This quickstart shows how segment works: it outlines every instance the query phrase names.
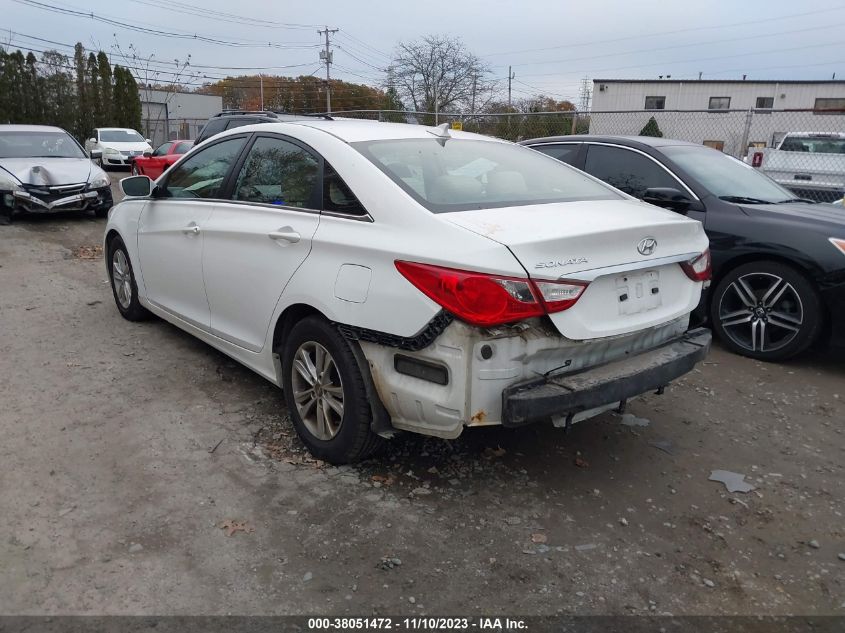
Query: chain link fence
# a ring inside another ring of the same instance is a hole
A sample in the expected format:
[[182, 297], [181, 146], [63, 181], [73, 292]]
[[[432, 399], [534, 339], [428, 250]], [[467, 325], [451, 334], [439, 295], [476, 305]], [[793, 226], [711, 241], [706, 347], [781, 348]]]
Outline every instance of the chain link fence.
[[142, 118], [142, 127], [139, 131], [151, 140], [154, 148], [169, 140], [194, 140], [208, 119], [200, 118], [166, 118], [162, 116]]
[[751, 110], [686, 110], [559, 112], [494, 114], [473, 114], [364, 110], [332, 112], [334, 118], [351, 118], [430, 125], [449, 124], [464, 130], [515, 141], [540, 137], [579, 134], [612, 135], [652, 135], [707, 145], [737, 158], [758, 169], [800, 197], [820, 202], [833, 202], [845, 197], [845, 111], [755, 109]]

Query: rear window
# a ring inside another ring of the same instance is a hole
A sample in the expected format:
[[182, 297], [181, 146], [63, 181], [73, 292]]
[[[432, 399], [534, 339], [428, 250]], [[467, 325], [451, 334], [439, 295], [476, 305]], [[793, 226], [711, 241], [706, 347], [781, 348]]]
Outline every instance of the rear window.
[[200, 137], [205, 139], [224, 131], [226, 127], [226, 119], [211, 119], [206, 125], [201, 132]]
[[434, 213], [584, 200], [621, 199], [620, 195], [608, 187], [577, 170], [528, 148], [502, 142], [451, 138], [434, 138], [406, 139], [359, 142], [352, 145], [419, 203]]
[[794, 136], [790, 135], [785, 138], [780, 149], [786, 151], [831, 154], [845, 154], [845, 138], [830, 137], [822, 136]]

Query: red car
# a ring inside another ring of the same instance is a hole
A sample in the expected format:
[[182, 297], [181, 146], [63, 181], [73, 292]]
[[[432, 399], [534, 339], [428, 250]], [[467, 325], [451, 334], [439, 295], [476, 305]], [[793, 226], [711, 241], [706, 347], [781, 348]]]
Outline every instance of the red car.
[[185, 140], [175, 140], [166, 142], [160, 146], [151, 153], [148, 152], [141, 156], [134, 158], [131, 167], [132, 175], [146, 175], [152, 179], [157, 179], [164, 171], [181, 158], [181, 156], [189, 151], [193, 145], [193, 141]]

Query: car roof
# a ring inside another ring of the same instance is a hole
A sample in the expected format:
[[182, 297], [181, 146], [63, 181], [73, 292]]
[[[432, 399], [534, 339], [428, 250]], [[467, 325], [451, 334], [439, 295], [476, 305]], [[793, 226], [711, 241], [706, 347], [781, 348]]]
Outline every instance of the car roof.
[[[293, 126], [311, 128], [325, 132], [347, 143], [365, 141], [411, 139], [416, 138], [437, 138], [441, 132], [435, 127], [403, 123], [391, 123], [368, 120], [344, 119], [327, 120], [315, 119], [305, 119], [296, 121], [272, 122], [234, 128], [218, 135], [251, 131], [276, 132], [281, 133], [290, 132]], [[449, 135], [454, 138], [475, 139], [498, 142], [508, 142], [496, 138], [462, 131], [448, 130]]]
[[603, 142], [618, 143], [634, 147], [641, 146], [655, 147], [676, 146], [702, 146], [699, 144], [680, 140], [646, 136], [606, 135], [598, 135], [582, 134], [580, 135], [568, 135], [537, 138], [521, 141], [521, 144], [529, 144], [563, 142], [573, 143], [580, 142]]
[[99, 127], [93, 129], [104, 131], [122, 131], [126, 130], [136, 132], [138, 131], [132, 128], [118, 127]]
[[0, 132], [6, 131], [11, 132], [42, 132], [47, 131], [68, 133], [64, 129], [55, 126], [37, 125], [9, 124], [0, 124]]

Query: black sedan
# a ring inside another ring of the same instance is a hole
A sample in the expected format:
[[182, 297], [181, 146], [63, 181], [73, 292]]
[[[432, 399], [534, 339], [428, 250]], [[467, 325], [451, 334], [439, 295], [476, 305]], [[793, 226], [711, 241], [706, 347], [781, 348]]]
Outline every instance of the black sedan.
[[702, 221], [710, 238], [713, 263], [713, 283], [698, 312], [708, 319], [719, 338], [733, 351], [762, 360], [783, 360], [823, 341], [845, 346], [845, 208], [802, 200], [750, 166], [715, 149], [691, 143], [660, 138], [580, 135], [527, 140], [522, 143], [574, 166], [638, 198]]

